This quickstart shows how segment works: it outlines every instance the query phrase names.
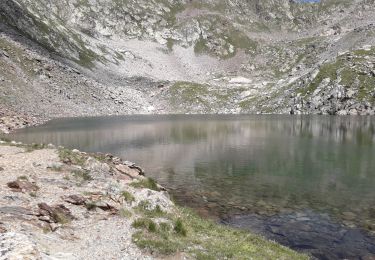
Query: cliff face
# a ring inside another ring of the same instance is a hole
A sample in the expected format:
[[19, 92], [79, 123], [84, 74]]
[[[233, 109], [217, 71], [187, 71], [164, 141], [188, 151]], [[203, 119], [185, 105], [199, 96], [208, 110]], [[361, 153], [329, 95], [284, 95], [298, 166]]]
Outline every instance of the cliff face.
[[[40, 75], [27, 75], [27, 85], [43, 86], [43, 93], [39, 99], [28, 96], [28, 102], [39, 103], [41, 99], [54, 103], [59, 101], [66, 109], [51, 113], [44, 110], [29, 108], [24, 110], [51, 116], [94, 114], [152, 113], [210, 113], [215, 112], [238, 113], [244, 112], [281, 113], [370, 114], [374, 112], [374, 65], [372, 47], [375, 43], [375, 4], [373, 0], [342, 1], [326, 0], [316, 3], [305, 1], [273, 0], [204, 1], [172, 0], [138, 1], [130, 0], [69, 0], [65, 1], [29, 0], [8, 0], [0, 3], [0, 15], [2, 23], [2, 40], [13, 46], [21, 44], [22, 51], [37, 52], [43, 57], [48, 57], [48, 62], [59, 63], [58, 67], [77, 68], [85, 82], [90, 82], [90, 89], [80, 84], [70, 90], [73, 81], [65, 82], [71, 77], [64, 72], [56, 71], [56, 77], [64, 78], [59, 85], [61, 92], [52, 94], [50, 86], [56, 83], [56, 78], [46, 83], [40, 82]], [[0, 82], [0, 87], [5, 104], [18, 111], [25, 99], [17, 94], [4, 95], [8, 85], [19, 86], [24, 77], [17, 75], [5, 83]], [[1, 57], [1, 61], [17, 63], [20, 57], [10, 55]], [[64, 102], [68, 88], [73, 98]], [[86, 110], [80, 107], [81, 102], [87, 103]], [[39, 70], [38, 64], [30, 64], [34, 69]], [[98, 100], [94, 96], [106, 100], [106, 104]], [[6, 67], [0, 71], [5, 77]], [[350, 61], [344, 59], [349, 56], [355, 59]], [[23, 92], [32, 87], [22, 87]], [[17, 65], [20, 71], [26, 70]]]

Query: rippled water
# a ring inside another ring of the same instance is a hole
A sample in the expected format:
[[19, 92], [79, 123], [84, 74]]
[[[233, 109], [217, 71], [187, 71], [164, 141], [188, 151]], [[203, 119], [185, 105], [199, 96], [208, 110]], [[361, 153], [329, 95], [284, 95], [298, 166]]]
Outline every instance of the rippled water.
[[[321, 247], [322, 241], [319, 237], [305, 241], [297, 249], [306, 250], [323, 259], [347, 257], [353, 258], [375, 254], [375, 242], [370, 234], [375, 228], [375, 117], [275, 116], [221, 116], [143, 116], [61, 119], [52, 121], [42, 126], [20, 130], [11, 138], [29, 143], [34, 142], [52, 143], [91, 152], [109, 152], [135, 162], [146, 169], [147, 174], [166, 186], [180, 203], [196, 208], [201, 214], [222, 219], [229, 223], [244, 228], [248, 227], [285, 244], [294, 246], [292, 242], [274, 236], [271, 229], [256, 229], [253, 224], [258, 221], [263, 227], [276, 219], [285, 221], [278, 225], [281, 229], [287, 219], [289, 224], [281, 232], [285, 238], [289, 233], [299, 239], [293, 232], [301, 229], [297, 218], [287, 217], [309, 212], [307, 217], [301, 219], [309, 225], [303, 227], [319, 233], [316, 229], [321, 222], [324, 227], [324, 219], [340, 226], [341, 233], [356, 230], [364, 236], [359, 237], [361, 249], [356, 251], [343, 249], [343, 254], [328, 255], [328, 249]], [[337, 244], [341, 243], [339, 237], [334, 237], [332, 241]], [[247, 225], [245, 219], [250, 219]]]

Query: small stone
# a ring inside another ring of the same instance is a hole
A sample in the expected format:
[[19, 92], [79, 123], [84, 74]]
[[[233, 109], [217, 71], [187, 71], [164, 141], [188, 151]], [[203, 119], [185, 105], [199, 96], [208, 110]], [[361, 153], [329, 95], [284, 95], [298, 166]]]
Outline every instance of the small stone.
[[0, 171], [4, 171], [4, 168], [2, 167], [0, 167]]
[[86, 200], [83, 196], [77, 195], [70, 195], [64, 198], [65, 201], [74, 205], [84, 205], [86, 201]]
[[0, 235], [2, 233], [6, 233], [7, 231], [8, 230], [4, 227], [0, 226]]
[[98, 208], [104, 211], [109, 211], [113, 213], [117, 213], [118, 211], [119, 210], [115, 207], [105, 202], [96, 202], [95, 204], [97, 208]]
[[41, 216], [37, 218], [40, 220], [46, 222], [51, 222], [51, 221], [50, 217], [46, 216]]
[[353, 220], [357, 217], [356, 216], [353, 212], [343, 212], [342, 215], [345, 220], [350, 220], [348, 221]]
[[51, 231], [54, 232], [60, 227], [61, 227], [61, 224], [53, 223], [51, 223], [50, 226]]

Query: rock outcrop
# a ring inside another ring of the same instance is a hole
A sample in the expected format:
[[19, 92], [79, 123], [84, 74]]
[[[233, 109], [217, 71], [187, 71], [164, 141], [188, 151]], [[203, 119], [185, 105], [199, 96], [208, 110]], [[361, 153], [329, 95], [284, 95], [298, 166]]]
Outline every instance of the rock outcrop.
[[[373, 95], [374, 84], [372, 79], [374, 72], [371, 50], [375, 44], [375, 4], [373, 0], [344, 1], [326, 0], [312, 2], [283, 0], [251, 1], [150, 1], [107, 1], [103, 0], [85, 1], [8, 0], [0, 2], [0, 96], [2, 105], [18, 114], [39, 118], [49, 118], [65, 116], [172, 113], [306, 113], [329, 114], [371, 114], [374, 108]], [[350, 84], [346, 94], [341, 90]], [[335, 65], [337, 74], [344, 75], [332, 75]]]

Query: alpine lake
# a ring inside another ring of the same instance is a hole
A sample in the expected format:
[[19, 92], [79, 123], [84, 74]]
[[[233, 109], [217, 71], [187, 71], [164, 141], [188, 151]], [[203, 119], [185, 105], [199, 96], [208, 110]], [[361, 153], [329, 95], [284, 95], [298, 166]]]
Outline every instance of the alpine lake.
[[147, 176], [156, 180], [168, 190], [178, 204], [193, 208], [202, 216], [212, 218], [219, 222], [255, 232], [299, 251], [306, 252], [319, 259], [375, 259], [375, 117], [360, 117], [255, 115], [144, 115], [137, 116], [103, 117], [57, 119], [40, 126], [22, 129], [6, 137], [10, 139], [27, 143], [50, 143], [87, 152], [110, 153], [140, 165], [145, 171]]

